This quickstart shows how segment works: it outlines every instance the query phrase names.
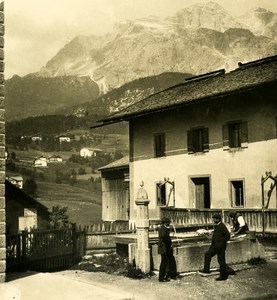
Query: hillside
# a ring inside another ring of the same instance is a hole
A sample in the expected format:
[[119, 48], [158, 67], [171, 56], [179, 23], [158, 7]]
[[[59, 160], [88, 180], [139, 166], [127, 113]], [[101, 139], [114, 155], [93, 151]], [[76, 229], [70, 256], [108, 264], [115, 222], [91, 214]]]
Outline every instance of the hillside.
[[[47, 78], [31, 76], [20, 77], [16, 76], [6, 81], [6, 120], [15, 124], [19, 123], [14, 120], [18, 120], [26, 119], [22, 128], [18, 127], [20, 133], [27, 125], [29, 130], [34, 131], [35, 129], [42, 134], [52, 128], [57, 132], [66, 131], [61, 126], [67, 126], [67, 129], [71, 129], [69, 123], [76, 128], [88, 128], [103, 116], [124, 106], [140, 100], [148, 96], [153, 93], [184, 81], [191, 74], [185, 74], [177, 73], [165, 73], [158, 76], [153, 76], [137, 79], [109, 92], [105, 95], [99, 96], [99, 91], [95, 83], [88, 78], [78, 78], [77, 76], [63, 77]], [[49, 121], [46, 127], [41, 127], [38, 120], [43, 120], [37, 116], [45, 116], [45, 117], [43, 123]], [[61, 119], [49, 116], [47, 115], [60, 115]], [[62, 125], [64, 123], [69, 125]]]
[[57, 110], [65, 108], [79, 103], [79, 104], [91, 101], [99, 96], [99, 89], [96, 83], [92, 81], [87, 77], [68, 76], [52, 77], [41, 77], [33, 75], [28, 75], [23, 77], [15, 76], [5, 82], [6, 95], [5, 96], [5, 116], [7, 121], [25, 118], [32, 116], [55, 114]]

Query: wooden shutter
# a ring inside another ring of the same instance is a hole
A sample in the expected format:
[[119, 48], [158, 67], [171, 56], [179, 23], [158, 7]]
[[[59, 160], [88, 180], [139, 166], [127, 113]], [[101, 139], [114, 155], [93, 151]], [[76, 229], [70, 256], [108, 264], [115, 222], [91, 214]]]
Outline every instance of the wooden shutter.
[[229, 137], [228, 126], [229, 125], [225, 124], [222, 126], [222, 130], [223, 144], [223, 150], [228, 150], [229, 148]]
[[243, 122], [239, 125], [241, 125], [241, 148], [247, 148], [248, 146], [248, 124], [247, 122]]
[[188, 154], [190, 154], [194, 153], [193, 142], [193, 132], [192, 130], [188, 130], [187, 133], [187, 144]]
[[155, 135], [155, 157], [160, 157], [165, 156], [165, 134], [163, 133], [161, 134], [159, 134]]
[[134, 160], [134, 137], [133, 122], [129, 121], [129, 156], [130, 162], [133, 162]]
[[208, 152], [209, 150], [209, 130], [208, 128], [204, 128], [203, 131], [203, 150], [204, 152]]

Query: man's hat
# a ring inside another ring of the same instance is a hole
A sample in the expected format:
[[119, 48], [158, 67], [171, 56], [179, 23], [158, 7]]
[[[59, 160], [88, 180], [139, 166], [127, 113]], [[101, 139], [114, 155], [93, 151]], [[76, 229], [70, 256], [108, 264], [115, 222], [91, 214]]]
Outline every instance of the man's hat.
[[236, 215], [236, 211], [230, 211], [229, 213], [229, 217], [234, 217]]
[[169, 218], [165, 217], [163, 217], [161, 221], [162, 221], [162, 224], [170, 224], [170, 222]]
[[217, 219], [221, 220], [221, 215], [219, 213], [215, 213], [212, 217], [214, 218], [212, 219]]

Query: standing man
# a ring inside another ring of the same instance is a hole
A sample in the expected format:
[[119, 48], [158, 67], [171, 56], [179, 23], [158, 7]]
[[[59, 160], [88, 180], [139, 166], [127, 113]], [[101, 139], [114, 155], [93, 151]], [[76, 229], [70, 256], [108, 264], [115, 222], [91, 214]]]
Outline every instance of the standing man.
[[248, 226], [245, 221], [242, 215], [238, 213], [235, 211], [231, 211], [229, 212], [229, 216], [231, 219], [233, 224], [232, 233], [233, 236], [237, 235], [246, 234], [249, 229], [248, 230]]
[[159, 271], [159, 282], [163, 282], [170, 281], [170, 279], [176, 279], [177, 272], [175, 259], [173, 255], [172, 243], [170, 235], [170, 221], [168, 218], [164, 217], [163, 219], [162, 217], [162, 223], [159, 229], [158, 230], [158, 235], [159, 239], [158, 244], [158, 252], [161, 256], [161, 261]]
[[220, 276], [215, 280], [220, 281], [225, 280], [228, 278], [225, 254], [227, 243], [227, 242], [230, 238], [230, 234], [226, 226], [222, 223], [220, 214], [216, 213], [217, 214], [213, 215], [213, 219], [216, 225], [215, 226], [212, 237], [212, 241], [211, 245], [209, 249], [205, 254], [204, 263], [204, 269], [203, 269], [199, 271], [200, 273], [209, 274], [210, 272], [210, 263], [213, 256], [217, 255], [218, 262], [220, 266]]

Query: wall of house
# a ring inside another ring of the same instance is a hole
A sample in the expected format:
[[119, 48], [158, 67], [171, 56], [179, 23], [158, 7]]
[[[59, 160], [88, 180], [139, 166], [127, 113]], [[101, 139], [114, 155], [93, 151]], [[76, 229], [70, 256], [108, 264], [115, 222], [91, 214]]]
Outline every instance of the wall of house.
[[3, 0], [0, 4], [0, 282], [5, 282], [6, 262], [6, 245], [5, 232], [6, 228], [5, 203], [5, 131], [4, 108], [4, 3]]
[[[277, 175], [277, 164], [276, 160], [277, 146], [277, 103], [275, 99], [276, 88], [272, 87], [267, 88], [233, 95], [179, 108], [142, 117], [130, 123], [130, 135], [131, 146], [130, 169], [131, 219], [136, 218], [136, 212], [134, 202], [139, 185], [142, 179], [150, 200], [149, 209], [151, 219], [159, 218], [159, 211], [156, 204], [156, 183], [166, 178], [175, 182], [175, 207], [186, 208], [195, 208], [195, 203], [192, 177], [210, 177], [210, 208], [230, 208], [232, 204], [230, 200], [230, 180], [240, 179], [244, 181], [245, 208], [261, 208], [261, 177], [267, 171], [271, 171], [273, 176]], [[236, 120], [247, 121], [248, 125], [248, 143], [246, 148], [223, 150], [222, 127], [224, 123]], [[187, 135], [187, 130], [199, 126], [209, 127], [209, 139], [210, 151], [201, 153], [188, 154]], [[166, 136], [166, 157], [154, 158], [154, 141], [153, 134], [165, 132]], [[272, 195], [271, 203], [269, 207], [276, 208], [276, 189]], [[265, 197], [270, 184], [266, 182]]]
[[47, 228], [48, 223], [46, 213], [34, 207], [29, 207], [22, 201], [23, 203], [20, 202], [20, 199], [10, 199], [6, 202], [7, 230], [7, 234], [11, 235], [20, 233], [21, 231], [26, 229], [30, 230], [32, 228], [37, 228], [42, 230]]

